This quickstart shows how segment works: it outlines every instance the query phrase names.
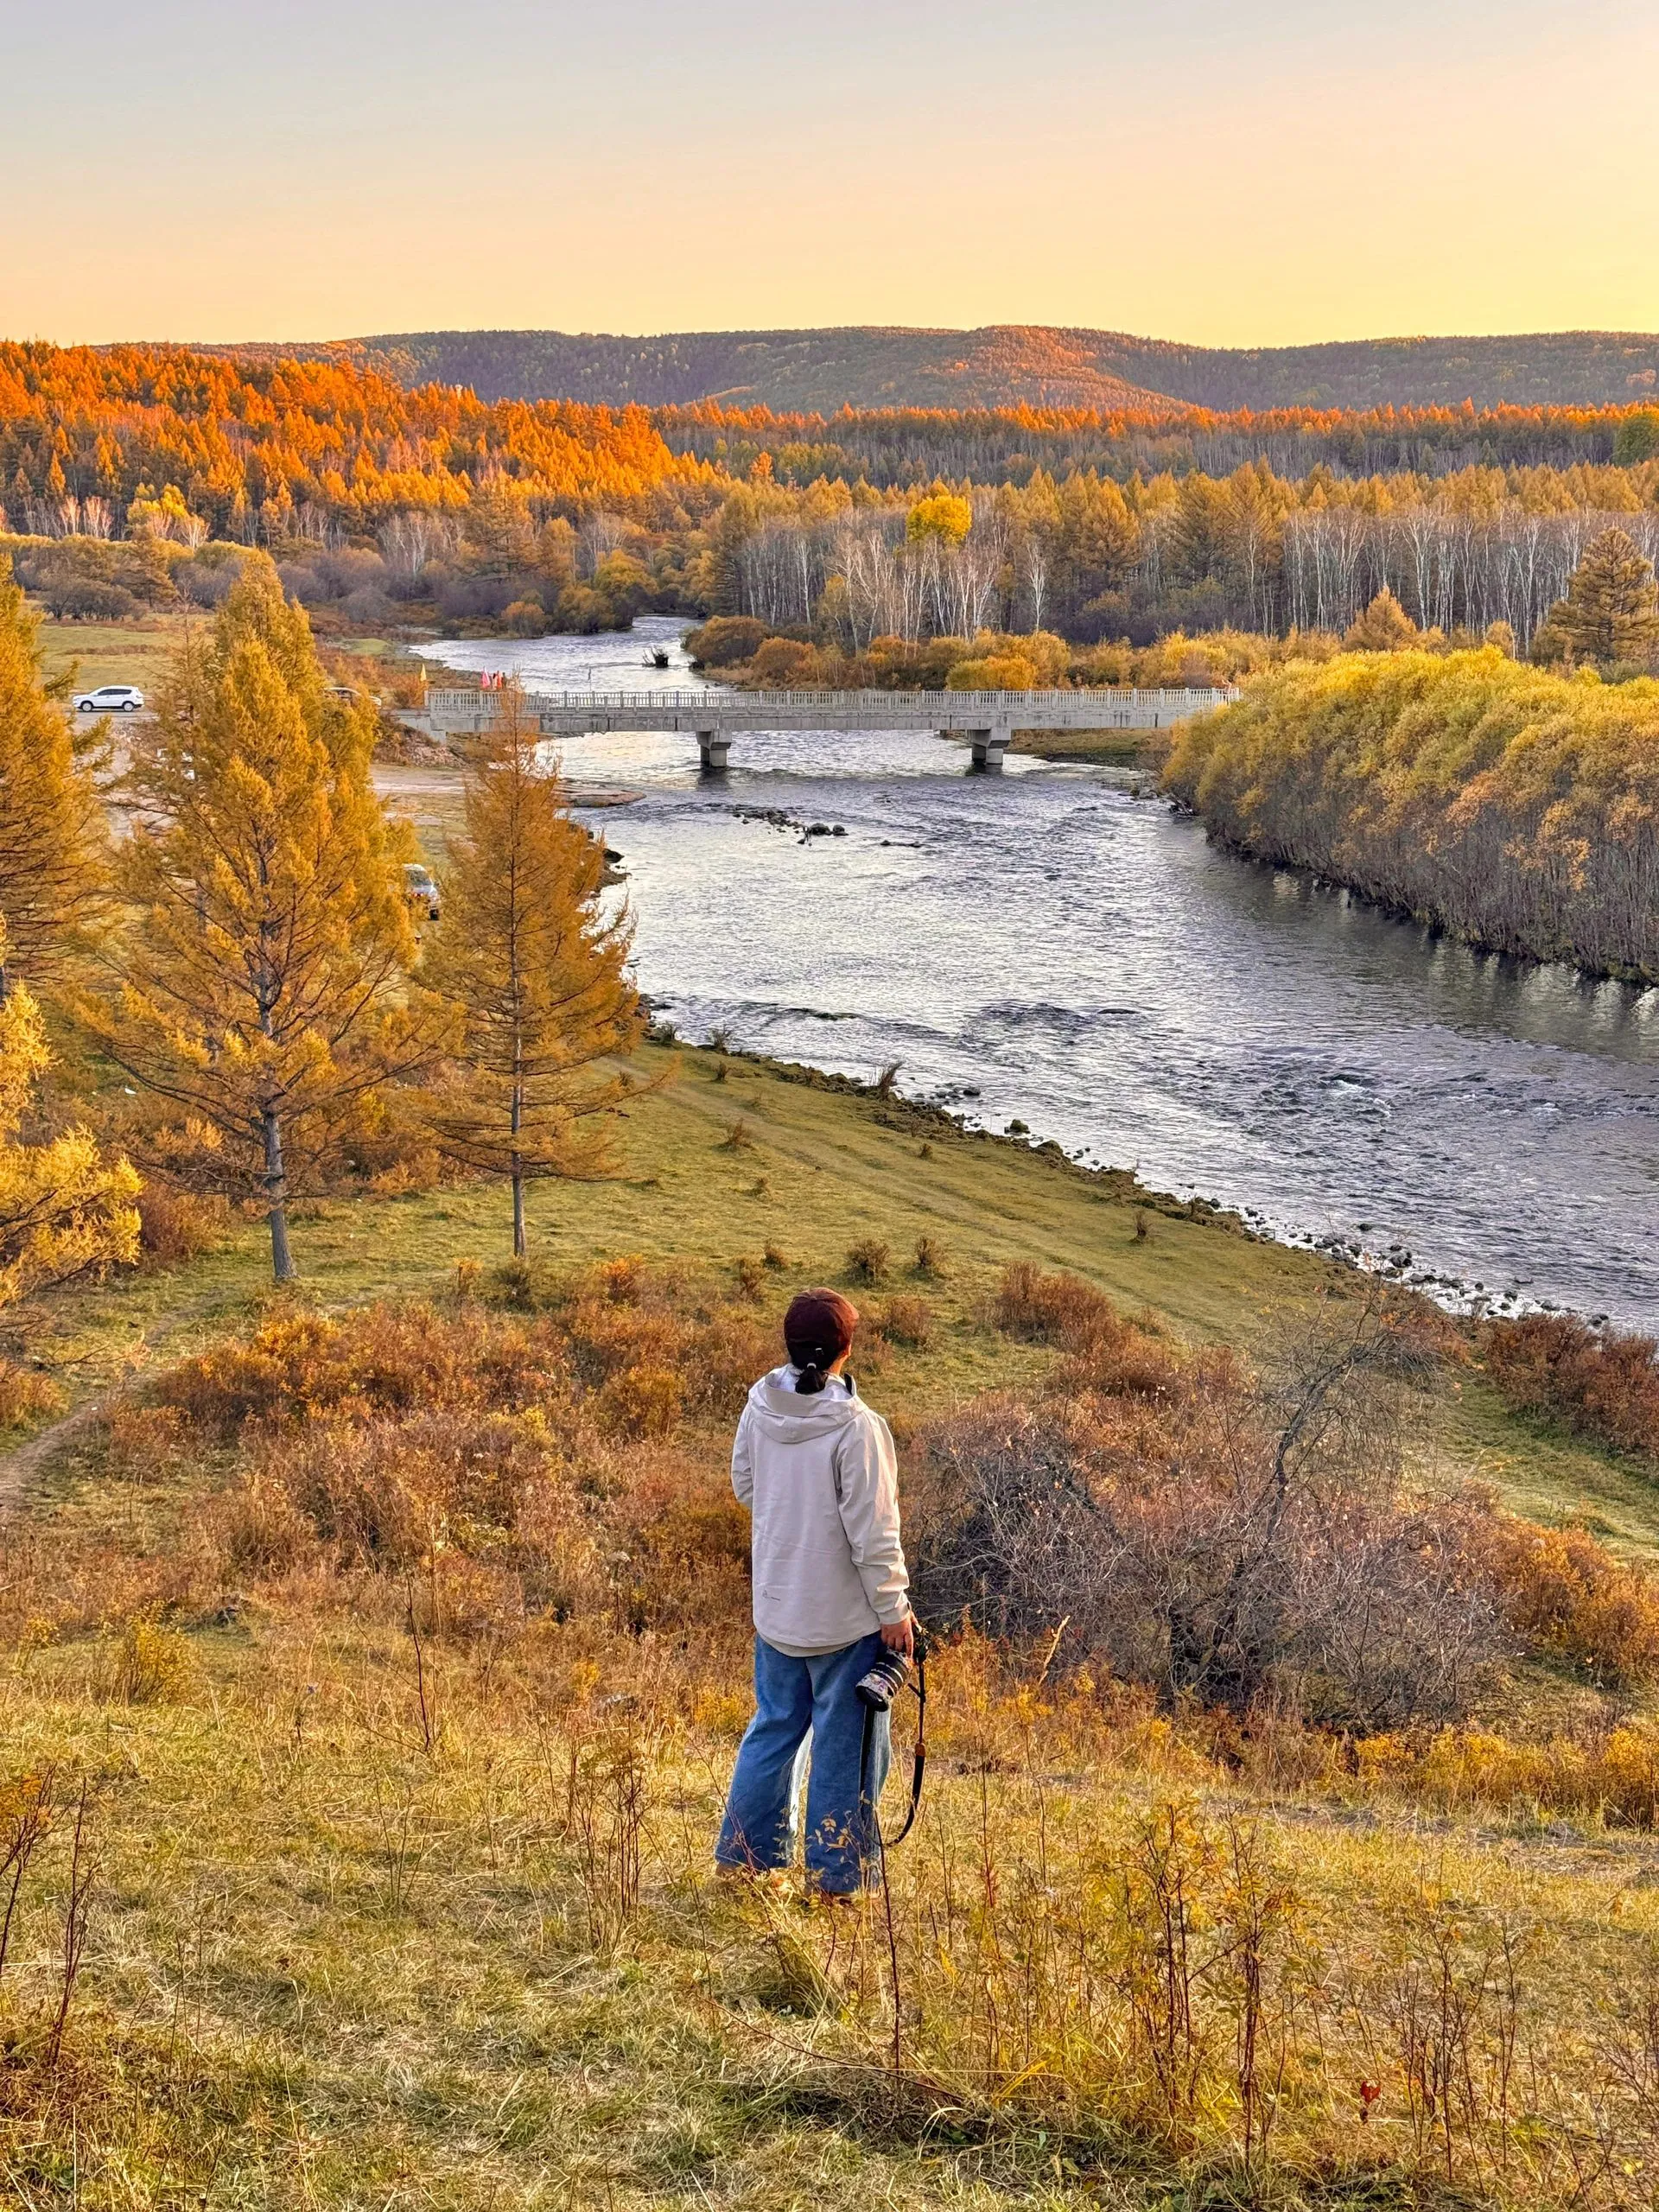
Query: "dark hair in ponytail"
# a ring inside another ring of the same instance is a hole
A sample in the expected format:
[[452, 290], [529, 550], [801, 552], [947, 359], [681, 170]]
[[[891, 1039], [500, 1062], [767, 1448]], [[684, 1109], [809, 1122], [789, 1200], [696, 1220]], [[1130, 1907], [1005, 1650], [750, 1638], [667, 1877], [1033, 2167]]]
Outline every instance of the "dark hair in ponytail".
[[794, 1389], [798, 1395], [817, 1395], [823, 1390], [827, 1379], [826, 1370], [833, 1357], [821, 1346], [814, 1346], [810, 1357], [803, 1357], [800, 1351], [791, 1351], [791, 1363], [799, 1370]]
[[795, 1389], [799, 1395], [817, 1395], [824, 1389], [830, 1368], [850, 1349], [858, 1313], [852, 1303], [833, 1289], [822, 1288], [801, 1293], [792, 1302], [785, 1320], [785, 1338], [791, 1363], [798, 1370]]

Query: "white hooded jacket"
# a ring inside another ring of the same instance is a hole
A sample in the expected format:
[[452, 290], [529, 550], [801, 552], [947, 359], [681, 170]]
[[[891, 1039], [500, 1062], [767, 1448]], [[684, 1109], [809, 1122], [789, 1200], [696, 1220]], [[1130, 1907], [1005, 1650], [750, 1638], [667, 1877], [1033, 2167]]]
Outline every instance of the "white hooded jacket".
[[832, 1379], [821, 1394], [798, 1395], [792, 1367], [776, 1369], [753, 1385], [738, 1426], [731, 1476], [735, 1496], [752, 1510], [753, 1604], [755, 1630], [771, 1646], [790, 1656], [806, 1656], [838, 1649], [906, 1617], [908, 1578], [900, 1538], [894, 1446], [887, 1422], [861, 1402], [849, 1380]]

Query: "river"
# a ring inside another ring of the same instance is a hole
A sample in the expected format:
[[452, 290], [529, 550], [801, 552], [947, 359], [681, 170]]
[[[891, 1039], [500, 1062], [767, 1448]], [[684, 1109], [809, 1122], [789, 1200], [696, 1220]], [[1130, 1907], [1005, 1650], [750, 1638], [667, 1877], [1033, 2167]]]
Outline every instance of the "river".
[[[571, 785], [626, 783], [642, 796], [601, 819], [629, 874], [640, 988], [689, 1039], [723, 1028], [740, 1046], [867, 1077], [897, 1061], [899, 1090], [1000, 1130], [1016, 1119], [1088, 1163], [1134, 1168], [1150, 1187], [1215, 1198], [1292, 1242], [1338, 1241], [1397, 1266], [1451, 1302], [1554, 1303], [1659, 1331], [1659, 995], [1477, 955], [1280, 870], [1236, 860], [1115, 772], [1011, 759], [1001, 777], [970, 774], [962, 748], [929, 735], [740, 734], [723, 779], [702, 779], [690, 736], [589, 736], [563, 747]], [[426, 655], [454, 668], [518, 670], [531, 689], [686, 683], [677, 620], [651, 617], [625, 637], [444, 642]], [[668, 671], [643, 665], [657, 645], [671, 649]]]

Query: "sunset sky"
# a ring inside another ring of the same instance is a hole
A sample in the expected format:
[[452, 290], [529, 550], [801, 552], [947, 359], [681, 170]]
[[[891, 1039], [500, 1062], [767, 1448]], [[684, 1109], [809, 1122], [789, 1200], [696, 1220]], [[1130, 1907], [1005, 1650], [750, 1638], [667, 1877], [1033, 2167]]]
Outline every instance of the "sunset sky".
[[1648, 0], [1399, 0], [1383, 8], [1342, 0], [724, 0], [608, 8], [547, 0], [274, 0], [255, 11], [211, 0], [94, 0], [55, 8], [8, 0], [0, 335], [59, 340], [308, 338], [461, 326], [633, 331], [849, 323], [1065, 322], [1225, 345], [1408, 333], [1659, 327], [1659, 200], [1651, 176], [1659, 10]]

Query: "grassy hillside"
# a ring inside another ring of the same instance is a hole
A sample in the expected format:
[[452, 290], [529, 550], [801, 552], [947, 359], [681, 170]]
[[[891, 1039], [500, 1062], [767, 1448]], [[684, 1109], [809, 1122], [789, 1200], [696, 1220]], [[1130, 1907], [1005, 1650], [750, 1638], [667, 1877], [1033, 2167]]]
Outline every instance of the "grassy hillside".
[[[966, 1641], [935, 1667], [931, 1772], [921, 1822], [873, 1904], [852, 1914], [711, 1884], [708, 1844], [745, 1705], [741, 1525], [723, 1491], [728, 1408], [596, 1431], [562, 1378], [561, 1332], [586, 1329], [584, 1360], [622, 1331], [696, 1385], [741, 1386], [789, 1290], [814, 1276], [846, 1280], [849, 1244], [874, 1239], [892, 1257], [866, 1305], [924, 1300], [932, 1338], [870, 1347], [863, 1382], [918, 1458], [917, 1427], [977, 1389], [1033, 1385], [1055, 1356], [997, 1327], [989, 1294], [1011, 1258], [1078, 1268], [1158, 1328], [1252, 1344], [1335, 1281], [1324, 1267], [1006, 1142], [952, 1135], [887, 1102], [791, 1081], [766, 1066], [692, 1052], [630, 1118], [624, 1180], [536, 1192], [531, 1250], [555, 1278], [627, 1251], [660, 1263], [647, 1293], [613, 1267], [582, 1311], [493, 1313], [476, 1301], [506, 1240], [502, 1194], [486, 1186], [329, 1203], [296, 1225], [301, 1296], [272, 1301], [254, 1224], [214, 1255], [48, 1300], [29, 1319], [29, 1346], [84, 1403], [122, 1387], [26, 1460], [0, 1574], [0, 1845], [48, 1789], [56, 1812], [27, 1869], [0, 1997], [0, 2194], [20, 2207], [615, 2208], [1064, 2207], [1645, 2205], [1659, 2152], [1643, 2091], [1658, 1935], [1644, 1723], [1567, 1742], [1551, 1733], [1584, 1691], [1537, 1674], [1535, 1748], [1493, 1732], [1343, 1741], [1158, 1714], [1142, 1694]], [[527, 1617], [499, 1532], [459, 1515], [421, 1530], [421, 1501], [449, 1447], [503, 1437], [585, 1471], [568, 1497], [595, 1525], [543, 1536], [569, 1589]], [[1539, 1444], [1473, 1388], [1442, 1403], [1434, 1448], [1556, 1510], [1597, 1495], [1639, 1543], [1659, 1526], [1649, 1485], [1584, 1450]], [[368, 1554], [304, 1537], [291, 1500], [319, 1479], [386, 1516]], [[347, 1389], [283, 1429], [241, 1414], [334, 1342]], [[467, 1393], [532, 1352], [546, 1371], [520, 1412], [467, 1412]], [[429, 1301], [416, 1322], [348, 1317], [385, 1295]], [[423, 1363], [472, 1346], [439, 1401]], [[622, 1616], [584, 1597], [609, 1576]]]
[[673, 405], [715, 397], [786, 410], [915, 407], [972, 409], [1021, 405], [1109, 409], [1166, 397], [1217, 410], [1446, 405], [1620, 404], [1653, 397], [1659, 376], [1659, 335], [1591, 332], [1494, 337], [1376, 339], [1287, 347], [1208, 348], [1116, 333], [1042, 326], [993, 326], [965, 332], [870, 327], [761, 332], [675, 334], [644, 338], [506, 331], [404, 333], [282, 352], [359, 353], [407, 383], [429, 379], [472, 386], [482, 399], [560, 397], [597, 403]]
[[[816, 1280], [842, 1280], [849, 1247], [871, 1238], [890, 1249], [894, 1283], [905, 1288], [917, 1241], [927, 1236], [945, 1254], [944, 1275], [926, 1288], [942, 1323], [926, 1360], [895, 1354], [906, 1402], [944, 1401], [1019, 1375], [1024, 1359], [980, 1326], [984, 1301], [1000, 1271], [1014, 1260], [1082, 1273], [1129, 1312], [1146, 1312], [1187, 1341], [1250, 1344], [1349, 1278], [1319, 1255], [1249, 1237], [1205, 1211], [1142, 1194], [1122, 1177], [1084, 1172], [1047, 1149], [957, 1132], [910, 1109], [736, 1057], [643, 1047], [641, 1071], [672, 1079], [629, 1109], [624, 1173], [613, 1182], [536, 1185], [528, 1198], [532, 1252], [557, 1267], [619, 1253], [715, 1271], [725, 1281], [759, 1264], [770, 1296]], [[72, 1411], [257, 1315], [269, 1294], [269, 1246], [263, 1223], [237, 1223], [221, 1248], [181, 1268], [120, 1276], [10, 1313], [0, 1349], [21, 1350], [57, 1380]], [[328, 1199], [305, 1210], [294, 1236], [305, 1299], [326, 1308], [347, 1308], [379, 1297], [437, 1297], [453, 1285], [458, 1264], [495, 1265], [511, 1247], [504, 1196], [488, 1184], [468, 1183], [404, 1197]], [[1442, 1448], [1528, 1514], [1584, 1520], [1629, 1553], [1659, 1555], [1659, 1491], [1640, 1470], [1578, 1443], [1535, 1433], [1471, 1376], [1440, 1410]], [[29, 1469], [49, 1463], [49, 1437], [28, 1446]], [[440, 798], [425, 821], [431, 839], [447, 817]]]

